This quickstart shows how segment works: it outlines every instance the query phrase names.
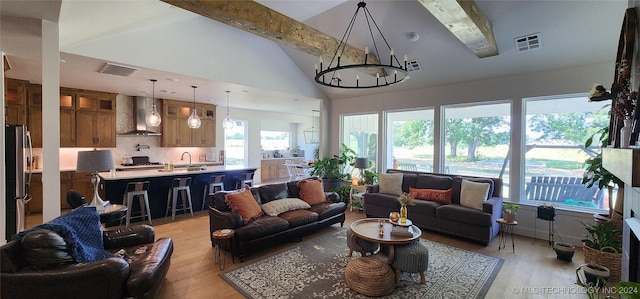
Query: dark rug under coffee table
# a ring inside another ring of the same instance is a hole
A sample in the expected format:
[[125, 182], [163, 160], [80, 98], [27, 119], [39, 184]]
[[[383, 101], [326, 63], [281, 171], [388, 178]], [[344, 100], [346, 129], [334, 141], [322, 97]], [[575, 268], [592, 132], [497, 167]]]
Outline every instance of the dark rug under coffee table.
[[[303, 243], [299, 246], [221, 274], [224, 279], [245, 296], [252, 298], [362, 298], [363, 296], [349, 289], [345, 282], [344, 271], [348, 262], [360, 254], [354, 252], [354, 257], [347, 257], [348, 249], [346, 245], [346, 230], [341, 230]], [[426, 274], [427, 284], [420, 284], [419, 274], [403, 273], [393, 293], [384, 298], [484, 298], [503, 263], [502, 259], [496, 258], [422, 239], [418, 239], [429, 248], [429, 268]]]

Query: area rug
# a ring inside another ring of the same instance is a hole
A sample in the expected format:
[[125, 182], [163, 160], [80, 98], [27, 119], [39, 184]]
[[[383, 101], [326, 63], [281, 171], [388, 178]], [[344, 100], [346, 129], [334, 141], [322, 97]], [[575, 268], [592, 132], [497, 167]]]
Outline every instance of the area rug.
[[[347, 263], [352, 259], [358, 257], [360, 253], [354, 253], [352, 257], [347, 257], [348, 249], [346, 245], [346, 230], [342, 230], [303, 243], [296, 247], [222, 274], [223, 278], [246, 297], [252, 298], [366, 298], [347, 287], [344, 274]], [[423, 239], [419, 241], [429, 248], [429, 268], [425, 275], [427, 284], [420, 284], [420, 278], [418, 274], [403, 273], [394, 293], [382, 298], [484, 298], [503, 263], [502, 259], [496, 258], [430, 241]]]

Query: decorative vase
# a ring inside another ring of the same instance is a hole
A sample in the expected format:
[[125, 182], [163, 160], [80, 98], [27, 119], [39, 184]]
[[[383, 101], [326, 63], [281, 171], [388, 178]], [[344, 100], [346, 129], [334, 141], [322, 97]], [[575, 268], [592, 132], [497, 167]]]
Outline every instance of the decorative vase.
[[406, 205], [401, 205], [400, 212], [400, 223], [402, 224], [406, 224], [407, 222], [407, 209]]
[[620, 148], [629, 148], [630, 142], [631, 132], [631, 128], [633, 120], [631, 119], [624, 119], [624, 125], [621, 129], [620, 132]]
[[515, 214], [514, 214], [503, 212], [502, 217], [506, 222], [511, 223], [515, 221]]

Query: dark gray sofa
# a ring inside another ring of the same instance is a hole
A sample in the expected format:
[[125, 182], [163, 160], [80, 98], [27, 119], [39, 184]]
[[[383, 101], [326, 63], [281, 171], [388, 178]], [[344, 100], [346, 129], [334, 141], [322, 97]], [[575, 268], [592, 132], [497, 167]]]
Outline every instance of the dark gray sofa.
[[[210, 236], [213, 247], [217, 243], [242, 261], [244, 257], [267, 246], [292, 240], [299, 240], [307, 234], [318, 229], [337, 223], [344, 224], [345, 218], [346, 205], [335, 192], [326, 192], [327, 202], [312, 205], [310, 209], [302, 209], [285, 212], [275, 216], [264, 215], [244, 225], [241, 215], [231, 211], [225, 200], [225, 196], [228, 192], [222, 191], [208, 197], [210, 224]], [[278, 200], [289, 197], [299, 198], [300, 190], [297, 185], [298, 181], [292, 181], [287, 183], [270, 184], [251, 188], [251, 192], [257, 202], [261, 205], [271, 201]], [[223, 240], [214, 239], [211, 234], [218, 229], [234, 229], [235, 233], [230, 243]]]
[[[452, 188], [452, 197], [451, 204], [441, 204], [436, 202], [423, 200], [415, 200], [415, 205], [407, 207], [409, 219], [416, 225], [422, 228], [462, 237], [480, 242], [486, 246], [499, 233], [499, 224], [495, 221], [501, 217], [503, 200], [501, 196], [502, 180], [498, 178], [490, 178], [408, 171], [390, 169], [386, 173], [403, 172], [402, 191], [409, 193], [409, 187], [444, 190]], [[364, 213], [369, 217], [388, 217], [391, 212], [400, 210], [400, 205], [397, 199], [397, 195], [379, 193], [379, 185], [372, 185], [367, 188], [367, 193], [364, 194]], [[489, 191], [490, 197], [484, 202], [482, 211], [460, 205], [460, 188], [463, 179], [478, 182], [488, 182], [492, 186]]]

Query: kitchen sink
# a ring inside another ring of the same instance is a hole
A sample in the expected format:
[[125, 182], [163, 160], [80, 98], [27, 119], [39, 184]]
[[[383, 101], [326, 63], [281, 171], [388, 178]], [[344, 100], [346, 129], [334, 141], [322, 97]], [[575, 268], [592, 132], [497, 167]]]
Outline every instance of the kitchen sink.
[[187, 171], [198, 171], [206, 169], [206, 167], [201, 165], [188, 165], [187, 167]]

